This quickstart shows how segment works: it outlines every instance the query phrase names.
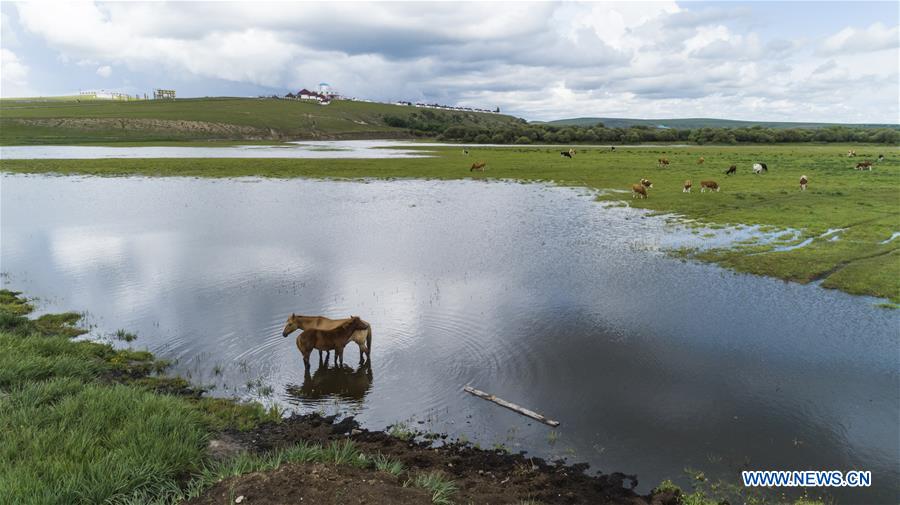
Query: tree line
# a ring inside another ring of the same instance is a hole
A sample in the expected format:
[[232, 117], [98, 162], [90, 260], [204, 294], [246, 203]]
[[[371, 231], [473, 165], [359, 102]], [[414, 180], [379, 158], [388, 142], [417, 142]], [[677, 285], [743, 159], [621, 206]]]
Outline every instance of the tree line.
[[602, 123], [590, 126], [561, 126], [538, 123], [528, 123], [521, 119], [516, 121], [467, 124], [458, 116], [432, 113], [428, 114], [412, 114], [406, 117], [394, 116], [385, 116], [383, 121], [390, 126], [407, 129], [412, 135], [466, 143], [521, 144], [565, 144], [588, 143], [633, 144], [647, 142], [682, 142], [700, 144], [757, 144], [814, 142], [821, 143], [867, 143], [900, 144], [900, 130], [893, 128], [867, 128], [843, 126], [833, 126], [814, 128], [775, 128], [759, 126], [735, 128], [714, 128], [710, 127], [687, 129], [634, 126], [623, 128], [607, 128]]

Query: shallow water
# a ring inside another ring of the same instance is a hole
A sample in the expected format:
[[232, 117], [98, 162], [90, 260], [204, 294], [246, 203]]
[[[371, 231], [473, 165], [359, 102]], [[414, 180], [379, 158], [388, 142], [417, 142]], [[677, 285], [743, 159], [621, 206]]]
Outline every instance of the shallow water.
[[0, 146], [0, 159], [93, 159], [116, 158], [415, 158], [429, 156], [420, 150], [402, 149], [402, 147], [416, 144], [385, 140], [370, 141], [364, 140], [353, 141], [318, 141], [292, 142], [276, 145], [252, 145], [220, 147], [142, 146], [121, 147], [87, 146]]
[[[838, 490], [835, 495], [844, 503], [898, 502], [900, 399], [898, 312], [875, 308], [873, 299], [726, 271], [715, 266], [666, 258], [663, 248], [703, 246], [708, 240], [631, 209], [599, 205], [579, 190], [512, 183], [405, 181], [356, 183], [302, 180], [2, 176], [2, 285], [40, 297], [42, 311], [88, 309], [95, 339], [123, 327], [139, 334], [136, 344], [177, 362], [175, 371], [216, 389], [212, 393], [260, 399], [301, 411], [353, 412], [371, 429], [397, 422], [465, 437], [485, 447], [501, 442], [513, 450], [590, 462], [595, 470], [637, 473], [644, 491], [666, 477], [687, 485], [681, 470], [689, 466], [734, 481], [742, 469], [863, 469], [873, 471], [874, 488]], [[293, 339], [280, 336], [289, 313], [362, 316], [374, 326], [372, 372], [356, 369], [357, 349], [350, 344], [345, 369], [313, 368], [307, 377]], [[461, 391], [466, 383], [562, 421], [555, 437], [549, 428]], [[741, 240], [747, 231], [724, 230]]]

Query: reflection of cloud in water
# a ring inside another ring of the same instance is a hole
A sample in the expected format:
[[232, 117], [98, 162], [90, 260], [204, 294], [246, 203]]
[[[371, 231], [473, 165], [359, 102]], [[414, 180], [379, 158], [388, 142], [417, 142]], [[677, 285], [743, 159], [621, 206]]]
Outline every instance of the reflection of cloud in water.
[[76, 272], [82, 273], [100, 267], [111, 267], [123, 261], [123, 253], [125, 249], [125, 241], [121, 236], [105, 235], [93, 233], [90, 228], [64, 228], [52, 231], [50, 242], [53, 258], [59, 268], [75, 273]]

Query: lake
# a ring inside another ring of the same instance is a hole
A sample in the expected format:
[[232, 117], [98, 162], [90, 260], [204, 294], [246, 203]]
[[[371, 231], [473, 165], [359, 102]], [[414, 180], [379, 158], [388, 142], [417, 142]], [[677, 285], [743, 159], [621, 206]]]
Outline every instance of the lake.
[[321, 141], [287, 142], [275, 145], [244, 145], [220, 147], [144, 146], [111, 147], [105, 146], [59, 146], [49, 145], [27, 146], [0, 146], [0, 159], [58, 159], [157, 158], [330, 158], [416, 158], [429, 156], [421, 151], [403, 148], [418, 145], [410, 142], [383, 140], [347, 140], [343, 141]]
[[[444, 432], [488, 447], [499, 444], [539, 456], [590, 462], [594, 471], [636, 473], [644, 491], [668, 477], [687, 485], [682, 469], [690, 467], [734, 481], [742, 469], [872, 470], [873, 488], [835, 490], [835, 497], [845, 503], [900, 502], [900, 394], [900, 314], [875, 307], [878, 300], [767, 278], [729, 272], [716, 266], [667, 257], [664, 248], [707, 243], [707, 239], [640, 211], [598, 204], [587, 191], [534, 184], [468, 181], [387, 181], [345, 182], [308, 180], [60, 177], [3, 174], [0, 254], [3, 286], [40, 298], [40, 311], [87, 310], [93, 338], [106, 338], [121, 327], [139, 335], [133, 345], [177, 362], [173, 371], [214, 389], [210, 393], [256, 399], [300, 412], [351, 413], [373, 430], [401, 421], [412, 428]], [[283, 339], [281, 329], [290, 312], [341, 317], [356, 314], [373, 324], [372, 371], [357, 369], [356, 345], [347, 346], [345, 368], [319, 368], [315, 356], [307, 376], [292, 336]], [[562, 421], [557, 431], [461, 391], [468, 384]], [[724, 230], [714, 240], [722, 244], [743, 232]]]

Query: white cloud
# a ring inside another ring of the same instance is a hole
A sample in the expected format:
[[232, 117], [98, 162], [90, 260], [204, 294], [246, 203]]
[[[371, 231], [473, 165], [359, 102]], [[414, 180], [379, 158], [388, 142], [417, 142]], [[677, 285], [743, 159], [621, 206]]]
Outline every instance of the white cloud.
[[28, 80], [29, 68], [20, 60], [16, 54], [5, 48], [0, 48], [0, 96], [7, 97], [28, 96], [33, 94], [28, 84]]
[[96, 74], [101, 77], [106, 78], [110, 77], [112, 73], [112, 68], [107, 65], [97, 67]]
[[900, 47], [900, 25], [889, 28], [877, 21], [866, 29], [847, 27], [824, 41], [821, 48], [820, 53], [828, 55], [846, 53], [870, 52]]

